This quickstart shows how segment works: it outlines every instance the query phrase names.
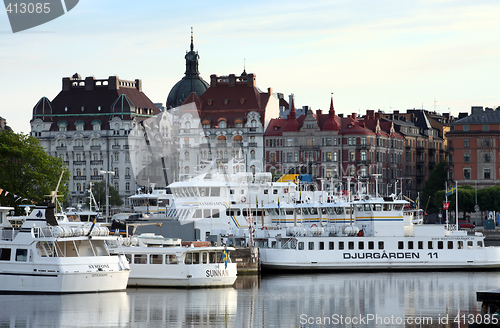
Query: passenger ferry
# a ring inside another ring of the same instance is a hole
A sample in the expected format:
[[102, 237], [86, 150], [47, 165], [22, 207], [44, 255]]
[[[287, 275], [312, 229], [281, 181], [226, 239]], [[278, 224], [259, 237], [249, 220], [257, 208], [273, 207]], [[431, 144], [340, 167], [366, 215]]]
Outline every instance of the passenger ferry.
[[421, 219], [404, 209], [409, 203], [394, 196], [380, 197], [377, 190], [370, 196], [365, 182], [359, 181], [354, 185], [348, 180], [348, 190], [329, 188], [314, 189], [309, 185], [299, 185], [292, 181], [284, 182], [272, 182], [270, 173], [240, 173], [231, 176], [213, 172], [184, 181], [173, 183], [169, 186], [174, 197], [174, 202], [180, 221], [193, 222], [196, 229], [200, 229], [202, 239], [218, 233], [228, 245], [254, 245], [260, 247], [260, 258], [263, 270], [268, 269], [292, 270], [303, 269], [347, 270], [435, 269], [500, 268], [500, 247], [484, 247], [484, 235], [460, 230], [456, 225], [423, 225]]
[[184, 243], [179, 239], [165, 238], [150, 233], [146, 233], [126, 240], [123, 245], [112, 249], [112, 251], [123, 251], [130, 264], [131, 272], [128, 285], [133, 287], [142, 286], [173, 287], [217, 287], [232, 286], [236, 279], [237, 270], [236, 263], [232, 263], [228, 253], [235, 248], [218, 246], [210, 246], [210, 242], [190, 242]]
[[154, 189], [154, 186], [149, 192], [145, 193], [139, 191], [134, 195], [129, 198], [132, 209], [133, 212], [140, 213], [145, 216], [153, 218], [164, 217], [175, 217], [175, 212], [172, 207], [173, 199], [172, 195], [168, 193], [166, 189]]
[[12, 225], [6, 213], [14, 208], [0, 206], [0, 292], [45, 293], [72, 293], [113, 291], [124, 290], [127, 284], [130, 268], [124, 254], [110, 255], [106, 243], [116, 239], [116, 237], [110, 236], [107, 228], [98, 224], [77, 222], [59, 221], [56, 216], [54, 203], [43, 203], [35, 206], [30, 215], [20, 220], [14, 219], [15, 223], [22, 222], [20, 226]]

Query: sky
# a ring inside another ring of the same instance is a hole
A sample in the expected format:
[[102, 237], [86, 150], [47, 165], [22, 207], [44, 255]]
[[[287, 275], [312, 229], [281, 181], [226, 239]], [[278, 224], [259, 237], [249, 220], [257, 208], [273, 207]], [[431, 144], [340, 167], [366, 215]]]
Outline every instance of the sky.
[[328, 110], [332, 93], [337, 114], [364, 113], [369, 109], [386, 111], [421, 108], [457, 116], [459, 112], [470, 112], [471, 106], [500, 107], [500, 89], [497, 80], [500, 75], [500, 2], [496, 0], [385, 0], [289, 1], [259, 0], [244, 2], [227, 1], [103, 0], [81, 0], [75, 8], [55, 20], [22, 32], [12, 33], [6, 12], [0, 12], [0, 114], [16, 132], [29, 133], [32, 110], [40, 98], [45, 96], [51, 100], [62, 90], [62, 77], [69, 77], [76, 73], [101, 79], [114, 75], [126, 80], [142, 79], [144, 93], [154, 102], [164, 103], [172, 86], [183, 77], [185, 66], [184, 56], [189, 47], [191, 26], [194, 30], [194, 45], [200, 56], [199, 69], [202, 77], [209, 83], [211, 74], [221, 75], [240, 74], [243, 70], [256, 75], [257, 86], [264, 91], [269, 87], [286, 95], [294, 93], [296, 107], [306, 105], [314, 109]]

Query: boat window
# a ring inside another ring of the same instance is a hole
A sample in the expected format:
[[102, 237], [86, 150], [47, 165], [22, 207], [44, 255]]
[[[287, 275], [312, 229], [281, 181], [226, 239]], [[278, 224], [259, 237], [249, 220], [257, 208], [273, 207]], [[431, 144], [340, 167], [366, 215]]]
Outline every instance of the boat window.
[[363, 211], [363, 205], [356, 205], [356, 209], [358, 212]]
[[418, 241], [418, 249], [423, 249], [423, 241]]
[[217, 251], [216, 256], [217, 263], [223, 263], [222, 259], [223, 257], [223, 252], [218, 252]]
[[340, 241], [342, 242], [339, 242], [339, 250], [344, 250], [344, 242]]
[[286, 214], [287, 215], [293, 215], [293, 209], [288, 208], [285, 210]]
[[231, 195], [235, 193], [235, 190], [234, 189], [230, 189], [230, 193]]
[[264, 189], [264, 194], [268, 194], [268, 189]]
[[483, 242], [481, 241], [477, 241], [477, 246], [478, 248], [482, 248], [483, 246]]
[[185, 256], [185, 264], [192, 264], [192, 253], [186, 253]]
[[398, 241], [398, 249], [404, 249], [404, 242], [402, 241]]
[[319, 242], [319, 250], [324, 250], [324, 242]]
[[27, 261], [28, 251], [27, 249], [17, 249], [16, 252], [16, 261], [25, 262]]
[[216, 197], [220, 196], [220, 188], [218, 187], [213, 187], [211, 188], [211, 192], [210, 196], [216, 196]]
[[382, 204], [375, 204], [374, 209], [375, 207], [375, 211], [382, 211]]
[[11, 249], [9, 248], [0, 248], [0, 261], [10, 261], [11, 255]]
[[329, 214], [327, 212], [327, 208], [321, 208], [321, 213], [324, 215]]
[[310, 208], [309, 211], [310, 209], [310, 214], [313, 215], [317, 215], [318, 213], [317, 208]]
[[309, 250], [314, 250], [314, 242], [309, 242], [308, 245]]
[[453, 241], [448, 241], [447, 245], [448, 249], [453, 249]]
[[[125, 256], [129, 264], [132, 263], [132, 254], [125, 254]], [[45, 256], [44, 254], [43, 256]]]
[[374, 242], [373, 241], [369, 241], [368, 244], [368, 249], [373, 250], [374, 248]]
[[463, 241], [458, 241], [457, 244], [457, 249], [463, 249]]
[[443, 241], [438, 241], [438, 249], [443, 249]]
[[278, 190], [277, 189], [273, 189], [273, 194], [278, 194]]
[[408, 249], [413, 249], [413, 241], [408, 241]]
[[296, 211], [297, 215], [301, 215], [302, 214], [302, 210], [299, 208], [297, 208]]
[[433, 242], [432, 241], [428, 241], [428, 249], [433, 249]]
[[348, 244], [348, 249], [353, 250], [354, 248], [354, 242], [353, 241], [349, 241]]
[[378, 248], [379, 250], [383, 250], [384, 248], [384, 241], [379, 241], [378, 244]]
[[150, 264], [162, 264], [163, 260], [163, 256], [160, 254], [153, 254], [151, 255], [150, 256]]
[[197, 209], [196, 208], [194, 217], [197, 218], [201, 218], [202, 216], [202, 211], [201, 209]]
[[468, 241], [467, 244], [468, 248], [471, 249], [473, 248], [473, 241]]
[[363, 241], [359, 241], [358, 244], [358, 248], [359, 250], [363, 250], [364, 248], [364, 242]]
[[364, 206], [364, 210], [367, 211], [372, 211], [372, 205], [370, 204], [365, 204]]
[[303, 250], [304, 248], [304, 242], [299, 242], [298, 244], [298, 248], [299, 250]]
[[134, 257], [134, 264], [146, 264], [147, 262], [147, 254], [135, 254]]
[[202, 262], [203, 264], [207, 264], [208, 262], [208, 253], [206, 252], [202, 252]]
[[285, 214], [284, 209], [280, 209], [280, 215], [284, 216]]
[[217, 263], [216, 252], [210, 252], [209, 255], [209, 262], [212, 263]]
[[302, 210], [304, 215], [309, 215], [309, 209], [307, 208], [303, 208]]
[[327, 210], [328, 214], [332, 215], [336, 212], [334, 212], [334, 208], [329, 207], [328, 209], [327, 207]]
[[200, 253], [198, 252], [194, 252], [196, 253], [192, 253], [192, 263], [195, 264], [199, 264], [200, 262]]
[[384, 211], [390, 211], [391, 209], [391, 204], [383, 204], [383, 207]]
[[176, 264], [178, 263], [176, 255], [170, 254], [171, 255], [167, 255], [169, 254], [165, 255], [165, 264]]
[[[219, 218], [219, 209], [213, 209], [212, 212], [212, 217], [215, 218]], [[238, 212], [239, 214], [239, 211]]]
[[394, 206], [394, 210], [397, 211], [401, 211], [403, 209], [403, 205], [401, 204], [395, 204]]
[[329, 250], [334, 250], [334, 242], [330, 241], [329, 244]]
[[350, 208], [345, 208], [345, 214], [349, 215], [351, 212]]
[[335, 207], [334, 209], [337, 215], [340, 215], [344, 213], [344, 208], [342, 207]]
[[211, 212], [210, 214], [211, 210], [209, 209], [204, 209], [204, 213], [203, 217], [206, 218], [210, 218], [211, 216]]

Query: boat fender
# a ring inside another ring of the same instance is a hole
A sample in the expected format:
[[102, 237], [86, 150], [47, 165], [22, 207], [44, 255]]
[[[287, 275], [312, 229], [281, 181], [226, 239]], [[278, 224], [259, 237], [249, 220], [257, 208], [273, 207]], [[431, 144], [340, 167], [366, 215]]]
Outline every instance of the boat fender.
[[241, 202], [244, 203], [246, 202], [246, 197], [243, 196], [241, 199]]

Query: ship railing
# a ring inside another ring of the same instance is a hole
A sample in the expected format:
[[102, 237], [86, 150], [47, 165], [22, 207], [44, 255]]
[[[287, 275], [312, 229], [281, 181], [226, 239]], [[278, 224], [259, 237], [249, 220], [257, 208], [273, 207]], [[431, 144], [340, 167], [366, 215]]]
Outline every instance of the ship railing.
[[281, 249], [296, 249], [297, 245], [297, 239], [295, 238], [290, 238], [283, 244], [282, 245]]
[[16, 237], [19, 232], [19, 229], [11, 228], [3, 228], [1, 232], [1, 240], [11, 241]]

